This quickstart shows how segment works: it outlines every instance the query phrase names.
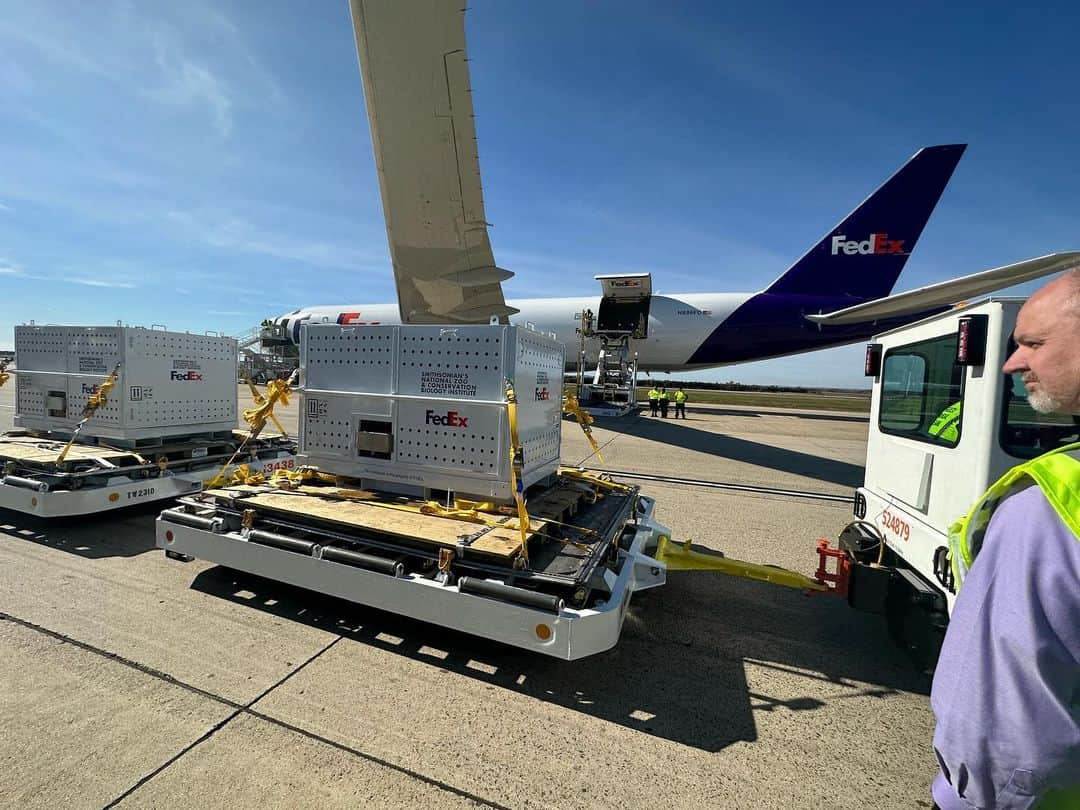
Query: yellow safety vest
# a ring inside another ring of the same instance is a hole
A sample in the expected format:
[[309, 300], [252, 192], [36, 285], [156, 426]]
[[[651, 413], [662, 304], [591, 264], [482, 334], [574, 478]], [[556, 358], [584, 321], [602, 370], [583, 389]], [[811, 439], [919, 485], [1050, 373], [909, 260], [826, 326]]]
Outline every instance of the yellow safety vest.
[[677, 404], [681, 403], [685, 403], [687, 397], [684, 391], [678, 390], [675, 394], [675, 400]]
[[648, 398], [651, 400], [658, 400], [660, 397], [660, 392], [654, 388], [648, 392]]
[[959, 428], [961, 417], [962, 402], [956, 402], [944, 409], [929, 428], [929, 434], [955, 444], [959, 437]]
[[661, 391], [659, 394], [659, 399], [662, 401], [666, 401], [669, 399], [669, 395], [667, 391], [665, 390], [666, 391]]
[[[954, 588], [957, 593], [981, 546], [987, 526], [994, 511], [1006, 497], [1025, 487], [1029, 477], [1036, 483], [1057, 514], [1080, 542], [1080, 461], [1065, 454], [1080, 450], [1079, 442], [1053, 450], [1010, 470], [990, 487], [966, 516], [953, 524], [949, 532], [950, 557], [954, 578]], [[1080, 807], [1080, 784], [1050, 791], [1034, 804], [1035, 810], [1075, 810]]]
[[1029, 484], [1023, 479], [1030, 478], [1040, 487], [1044, 495], [1066, 526], [1080, 539], [1080, 461], [1066, 454], [1080, 449], [1080, 441], [1048, 452], [1032, 460], [1014, 467], [994, 483], [975, 504], [967, 515], [953, 524], [949, 530], [950, 559], [957, 593], [981, 546], [984, 535], [993, 512], [1007, 496]]

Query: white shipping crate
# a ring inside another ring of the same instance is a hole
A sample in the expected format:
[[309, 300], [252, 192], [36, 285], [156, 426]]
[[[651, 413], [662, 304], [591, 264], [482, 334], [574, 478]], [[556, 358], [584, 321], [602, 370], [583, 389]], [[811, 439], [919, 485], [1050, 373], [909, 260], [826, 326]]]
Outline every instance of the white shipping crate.
[[119, 376], [106, 404], [93, 415], [80, 432], [80, 438], [95, 437], [118, 443], [132, 444], [148, 440], [234, 430], [237, 423], [237, 343], [231, 338], [171, 332], [134, 327], [16, 326], [15, 343], [18, 379], [14, 425], [24, 429], [70, 433], [80, 421], [85, 404], [119, 362]]
[[303, 327], [301, 343], [302, 397], [298, 452], [305, 462], [328, 472], [364, 479], [367, 485], [404, 490], [437, 489], [507, 502], [513, 495], [510, 485], [510, 441], [505, 380], [512, 379], [517, 400], [517, 426], [524, 459], [523, 485], [528, 486], [557, 471], [561, 445], [561, 400], [564, 348], [556, 339], [518, 326], [347, 326], [316, 324]]

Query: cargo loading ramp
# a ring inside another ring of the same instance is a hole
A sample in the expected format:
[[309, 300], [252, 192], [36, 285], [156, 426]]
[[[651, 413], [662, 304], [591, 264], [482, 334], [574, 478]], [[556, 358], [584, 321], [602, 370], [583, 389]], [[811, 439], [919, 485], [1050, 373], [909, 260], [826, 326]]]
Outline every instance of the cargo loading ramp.
[[[646, 339], [648, 332], [648, 323], [651, 298], [651, 273], [594, 276], [601, 283], [602, 297], [597, 313], [583, 312], [581, 319], [577, 377], [578, 399], [583, 410], [595, 416], [622, 416], [636, 409], [637, 357], [630, 341]], [[585, 382], [586, 340], [598, 341], [597, 364], [590, 383]]]

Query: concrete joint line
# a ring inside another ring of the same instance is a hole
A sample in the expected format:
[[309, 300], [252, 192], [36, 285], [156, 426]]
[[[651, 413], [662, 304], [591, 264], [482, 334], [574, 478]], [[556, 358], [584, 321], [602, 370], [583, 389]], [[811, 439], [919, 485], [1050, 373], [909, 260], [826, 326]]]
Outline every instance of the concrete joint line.
[[507, 806], [346, 745], [253, 709], [254, 705], [329, 650], [345, 637], [338, 636], [245, 705], [182, 681], [164, 672], [25, 620], [0, 612], [0, 619], [44, 635], [188, 691], [233, 709], [231, 713], [198, 738], [137, 782], [105, 806], [104, 810], [114, 807], [191, 750], [212, 736], [239, 715], [245, 714], [369, 762], [388, 769], [494, 810], [511, 810]]
[[298, 673], [344, 638], [338, 636], [299, 665], [288, 672], [284, 676], [246, 704], [240, 705], [226, 717], [161, 765], [142, 777], [133, 785], [105, 806], [104, 810], [114, 807], [137, 790], [203, 742], [209, 739], [238, 716], [248, 711], [250, 707]]

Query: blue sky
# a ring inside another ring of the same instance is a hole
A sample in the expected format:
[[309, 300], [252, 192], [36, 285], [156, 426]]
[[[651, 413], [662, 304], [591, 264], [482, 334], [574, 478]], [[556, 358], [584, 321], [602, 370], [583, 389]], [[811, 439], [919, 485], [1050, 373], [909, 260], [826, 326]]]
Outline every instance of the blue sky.
[[[901, 290], [1057, 250], [1080, 248], [1080, 106], [1077, 101], [1079, 11], [992, 3], [974, 11], [961, 5], [833, 4], [827, 16], [802, 4], [583, 2], [514, 3], [472, 0], [466, 22], [487, 214], [497, 261], [517, 274], [507, 285], [507, 298], [593, 293], [595, 273], [649, 270], [659, 292], [751, 290], [765, 286], [923, 144], [962, 142], [971, 144], [897, 286]], [[0, 25], [0, 345], [10, 348], [14, 323], [163, 323], [172, 329], [240, 333], [260, 320], [307, 304], [392, 302], [393, 285], [347, 2], [46, 2], [7, 4]], [[712, 371], [711, 378], [782, 384], [862, 385], [860, 346]]]

